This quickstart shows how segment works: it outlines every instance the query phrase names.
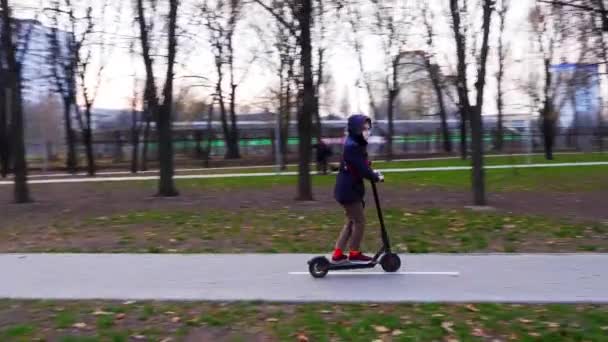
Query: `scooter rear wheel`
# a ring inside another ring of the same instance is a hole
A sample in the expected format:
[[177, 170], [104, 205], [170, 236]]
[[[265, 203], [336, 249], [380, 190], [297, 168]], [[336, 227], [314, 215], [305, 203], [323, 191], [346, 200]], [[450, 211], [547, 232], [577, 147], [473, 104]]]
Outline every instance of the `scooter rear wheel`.
[[382, 258], [381, 263], [380, 261], [381, 266], [385, 272], [395, 272], [400, 269], [401, 265], [401, 261], [399, 256], [397, 254], [393, 253], [389, 253], [385, 255]]
[[313, 277], [318, 278], [323, 278], [328, 273], [330, 264], [326, 257], [316, 257], [310, 261], [309, 264], [309, 272]]

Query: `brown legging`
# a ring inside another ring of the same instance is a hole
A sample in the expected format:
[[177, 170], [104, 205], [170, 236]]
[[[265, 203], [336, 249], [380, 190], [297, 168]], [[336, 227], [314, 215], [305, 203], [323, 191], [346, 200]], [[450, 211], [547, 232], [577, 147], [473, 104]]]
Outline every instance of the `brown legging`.
[[347, 243], [350, 238], [350, 249], [353, 250], [359, 251], [365, 227], [365, 220], [363, 202], [356, 202], [343, 205], [346, 216], [346, 222], [336, 243], [335, 247], [345, 251]]

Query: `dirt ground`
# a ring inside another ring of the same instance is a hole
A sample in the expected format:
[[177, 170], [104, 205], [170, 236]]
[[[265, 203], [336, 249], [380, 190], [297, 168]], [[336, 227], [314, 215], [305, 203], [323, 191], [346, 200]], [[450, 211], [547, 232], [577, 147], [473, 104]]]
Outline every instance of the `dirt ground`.
[[[51, 219], [69, 218], [74, 219], [104, 216], [138, 210], [162, 209], [167, 210], [193, 210], [220, 209], [227, 210], [252, 209], [291, 208], [299, 210], [319, 210], [337, 207], [331, 187], [316, 187], [314, 190], [315, 202], [302, 202], [294, 200], [295, 186], [277, 186], [267, 189], [214, 190], [192, 189], [180, 190], [180, 196], [172, 198], [163, 198], [155, 197], [155, 188], [138, 186], [116, 186], [106, 187], [95, 184], [83, 184], [48, 184], [34, 185], [30, 188], [36, 202], [29, 204], [12, 204], [12, 186], [0, 186], [0, 227], [7, 225], [43, 225]], [[593, 192], [566, 193], [516, 192], [488, 193], [488, 204], [497, 211], [598, 222], [608, 221], [607, 189], [599, 189]], [[379, 189], [383, 207], [420, 209], [425, 208], [463, 208], [473, 203], [470, 192], [450, 191], [428, 188], [391, 188], [386, 186]], [[371, 205], [373, 199], [368, 188], [367, 202]]]

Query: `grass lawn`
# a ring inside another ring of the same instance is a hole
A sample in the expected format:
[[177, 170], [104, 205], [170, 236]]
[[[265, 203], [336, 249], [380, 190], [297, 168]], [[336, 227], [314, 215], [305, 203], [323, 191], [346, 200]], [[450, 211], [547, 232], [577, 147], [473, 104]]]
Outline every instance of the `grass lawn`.
[[[528, 156], [516, 155], [505, 155], [487, 156], [484, 160], [485, 165], [500, 165], [527, 164], [528, 162], [536, 164], [545, 164], [583, 162], [608, 162], [608, 152], [604, 153], [570, 153], [554, 154], [554, 160], [546, 160], [543, 155], [532, 155]], [[431, 158], [426, 160], [422, 158], [418, 160], [397, 161], [387, 162], [379, 159], [373, 163], [375, 168], [402, 168], [425, 167], [460, 166], [471, 166], [471, 159], [463, 160], [458, 157], [444, 159], [440, 158], [436, 159]], [[201, 172], [218, 173], [257, 172], [273, 172], [276, 166], [263, 166], [261, 167], [236, 168], [213, 170], [207, 170], [201, 169]], [[298, 166], [290, 165], [286, 170], [294, 172], [298, 170]]]
[[[584, 166], [549, 168], [511, 169], [486, 170], [486, 182], [488, 191], [590, 191], [608, 187], [608, 165], [604, 166]], [[386, 178], [391, 185], [402, 186], [432, 187], [465, 190], [470, 188], [470, 170], [461, 171], [446, 171], [387, 173]], [[280, 185], [291, 185], [296, 183], [298, 176], [264, 176], [260, 177], [252, 177], [212, 179], [180, 179], [176, 180], [178, 188], [219, 188], [223, 189], [248, 188], [264, 188]], [[459, 159], [449, 159], [445, 160], [428, 160], [397, 162], [375, 162], [374, 167], [378, 169], [389, 168], [407, 168], [430, 167], [459, 166], [469, 166], [471, 161], [463, 161]], [[555, 160], [547, 161], [541, 156], [530, 156], [533, 163], [554, 163], [608, 161], [608, 154], [597, 154], [567, 154], [557, 155]], [[486, 165], [496, 165], [527, 164], [527, 156], [514, 156], [512, 157], [495, 157], [486, 159]], [[313, 176], [313, 183], [317, 185], [332, 186], [336, 180], [334, 175], [326, 176]], [[231, 173], [244, 172], [248, 173], [271, 172], [272, 168], [260, 168], [258, 169], [230, 170], [215, 170], [208, 173]], [[138, 183], [143, 186], [154, 186], [157, 181], [143, 181]], [[297, 171], [297, 167], [290, 167], [289, 171]]]
[[576, 305], [540, 305], [472, 304], [449, 305], [431, 304], [317, 304], [295, 305], [264, 303], [227, 303], [115, 302], [96, 302], [0, 301], [0, 340], [5, 341], [36, 341], [82, 342], [105, 341], [180, 341], [188, 339], [192, 341], [251, 341], [255, 340], [274, 341], [510, 341], [605, 341], [608, 333], [608, 306]]
[[[292, 252], [320, 253], [329, 251], [343, 223], [342, 214], [338, 209], [300, 211], [279, 208], [275, 209], [240, 210], [235, 212], [215, 210], [208, 210], [203, 213], [191, 211], [172, 211], [166, 210], [128, 211], [112, 216], [105, 216], [70, 222], [61, 220], [50, 222], [43, 233], [36, 227], [8, 227], [0, 231], [0, 252], [184, 252], [188, 253], [209, 252]], [[465, 210], [431, 209], [410, 211], [402, 209], [388, 208], [384, 211], [385, 219], [393, 245], [397, 251], [415, 253], [442, 252], [450, 253], [479, 252], [608, 252], [608, 223], [570, 223], [562, 220], [539, 217], [474, 212]], [[365, 247], [370, 250], [375, 250], [379, 243], [378, 220], [373, 207], [367, 206], [368, 224]]]
[[[603, 166], [587, 166], [548, 168], [510, 169], [486, 170], [486, 183], [488, 191], [562, 191], [566, 192], [579, 191], [590, 191], [608, 188], [608, 165]], [[470, 170], [457, 171], [407, 172], [399, 173], [386, 173], [386, 182], [392, 186], [433, 187], [464, 190], [470, 188]], [[206, 188], [221, 189], [256, 188], [260, 189], [280, 185], [295, 185], [298, 176], [260, 176], [256, 177], [223, 178], [209, 179], [176, 179], [176, 187], [181, 188]], [[313, 185], [333, 186], [335, 179], [335, 174], [325, 176], [313, 176]], [[156, 186], [157, 181], [133, 181], [143, 187], [151, 187]], [[121, 186], [122, 182], [112, 185], [108, 183], [98, 183], [102, 186]]]

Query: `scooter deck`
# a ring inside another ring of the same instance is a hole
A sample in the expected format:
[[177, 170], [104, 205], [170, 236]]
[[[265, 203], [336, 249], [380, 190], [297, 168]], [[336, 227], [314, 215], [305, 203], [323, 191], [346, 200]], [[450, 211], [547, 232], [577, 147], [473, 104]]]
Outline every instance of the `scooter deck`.
[[372, 268], [376, 266], [378, 264], [377, 262], [361, 263], [341, 262], [343, 263], [330, 263], [328, 269], [329, 270], [340, 270], [359, 269]]

